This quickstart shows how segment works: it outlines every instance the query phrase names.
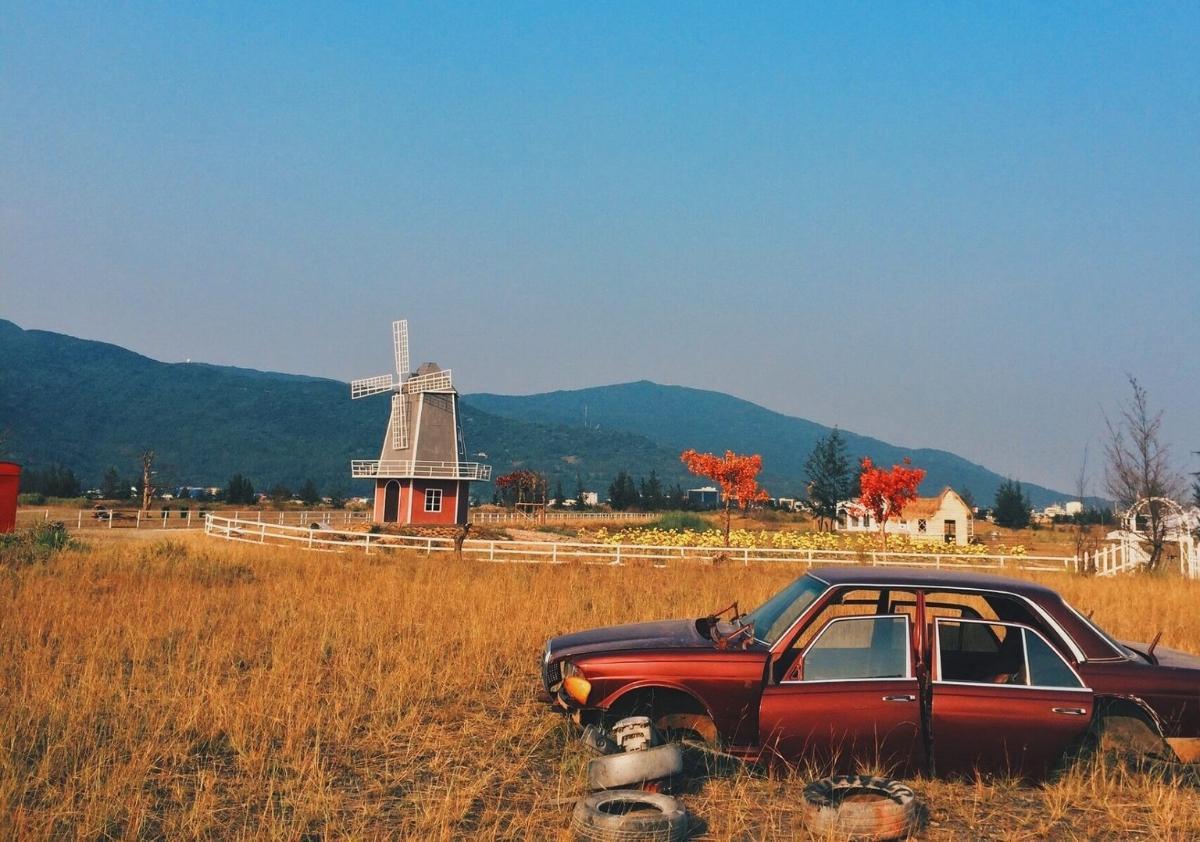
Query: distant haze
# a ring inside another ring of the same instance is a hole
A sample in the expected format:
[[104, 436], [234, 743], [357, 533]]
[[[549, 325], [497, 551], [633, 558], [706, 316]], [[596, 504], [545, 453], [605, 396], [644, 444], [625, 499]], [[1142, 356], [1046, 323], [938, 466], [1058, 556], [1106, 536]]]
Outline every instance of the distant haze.
[[526, 393], [645, 379], [718, 390], [797, 416], [911, 446], [943, 448], [1024, 480], [1069, 490], [1085, 444], [1098, 474], [1102, 413], [1127, 395], [1127, 371], [1146, 385], [1181, 468], [1200, 468], [1188, 452], [1200, 447], [1200, 4], [866, 6], [820, 11], [800, 5], [655, 8], [575, 5], [449, 10], [160, 5], [142, 8], [6, 3], [0, 41], [0, 316], [22, 325], [113, 342], [162, 360], [194, 360], [348, 379], [390, 371], [390, 320], [408, 317], [414, 358], [450, 366], [463, 392]]

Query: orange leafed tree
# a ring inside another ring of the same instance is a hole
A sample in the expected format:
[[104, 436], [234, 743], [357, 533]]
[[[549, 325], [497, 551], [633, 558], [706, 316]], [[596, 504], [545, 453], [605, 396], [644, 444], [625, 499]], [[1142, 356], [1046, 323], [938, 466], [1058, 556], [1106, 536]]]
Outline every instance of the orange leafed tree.
[[883, 545], [886, 550], [887, 543], [886, 526], [889, 519], [900, 517], [906, 505], [916, 498], [918, 488], [926, 474], [926, 470], [911, 467], [911, 458], [904, 457], [902, 464], [894, 465], [888, 470], [874, 466], [869, 457], [864, 457], [861, 462], [859, 503], [872, 514], [879, 525]]
[[761, 455], [740, 455], [728, 450], [722, 457], [709, 453], [700, 453], [692, 449], [683, 451], [680, 458], [690, 472], [713, 480], [720, 486], [724, 502], [724, 544], [729, 547], [731, 505], [734, 501], [744, 510], [754, 503], [769, 499], [767, 492], [757, 485], [757, 476], [762, 467]]

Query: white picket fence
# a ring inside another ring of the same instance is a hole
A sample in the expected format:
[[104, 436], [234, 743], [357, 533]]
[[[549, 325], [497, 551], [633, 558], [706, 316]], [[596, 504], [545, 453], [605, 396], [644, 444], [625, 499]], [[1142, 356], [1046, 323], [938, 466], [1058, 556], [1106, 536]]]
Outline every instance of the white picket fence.
[[513, 512], [472, 511], [469, 515], [470, 523], [491, 524], [509, 523], [516, 524], [531, 524], [557, 522], [592, 521], [627, 521], [632, 522], [653, 520], [662, 517], [662, 513], [646, 512], [591, 512], [547, 511], [538, 515]]
[[[61, 520], [77, 529], [100, 528], [104, 529], [123, 528], [178, 529], [203, 528], [206, 512], [181, 509], [155, 512], [126, 509], [77, 509], [64, 519], [62, 510], [21, 508], [17, 510], [18, 523], [26, 524], [39, 521]], [[342, 510], [267, 511], [257, 510], [243, 512], [239, 510], [210, 512], [219, 516], [241, 519], [243, 514], [256, 521], [303, 526], [316, 522], [328, 527], [370, 521], [371, 512]]]
[[[754, 548], [672, 547], [645, 545], [467, 539], [462, 546], [463, 556], [482, 561], [557, 564], [577, 563], [610, 565], [643, 564], [664, 568], [672, 563], [725, 561], [729, 563], [796, 563], [808, 566], [831, 563], [986, 570], [1069, 571], [1078, 567], [1074, 557], [995, 555], [969, 555], [945, 553], [911, 553], [872, 551]], [[407, 549], [427, 554], [455, 551], [453, 538], [405, 536], [377, 533], [302, 528], [257, 521], [207, 515], [204, 529], [209, 536], [240, 542], [291, 546], [317, 551], [376, 553]]]

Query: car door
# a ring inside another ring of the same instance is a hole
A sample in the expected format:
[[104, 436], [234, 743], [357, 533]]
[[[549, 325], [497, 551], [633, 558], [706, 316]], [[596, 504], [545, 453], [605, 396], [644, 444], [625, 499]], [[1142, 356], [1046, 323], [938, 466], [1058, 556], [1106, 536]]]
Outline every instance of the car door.
[[793, 765], [811, 764], [850, 773], [865, 765], [903, 773], [919, 769], [923, 762], [920, 695], [913, 669], [911, 624], [907, 615], [887, 615], [834, 617], [823, 626], [779, 681], [765, 687], [760, 704], [760, 739], [766, 760], [781, 759]]
[[940, 618], [935, 621], [933, 674], [929, 725], [934, 771], [940, 775], [999, 774], [1041, 779], [1050, 771], [1072, 743], [1084, 737], [1093, 713], [1093, 694], [1068, 662], [1036, 630], [1024, 625], [996, 621]]

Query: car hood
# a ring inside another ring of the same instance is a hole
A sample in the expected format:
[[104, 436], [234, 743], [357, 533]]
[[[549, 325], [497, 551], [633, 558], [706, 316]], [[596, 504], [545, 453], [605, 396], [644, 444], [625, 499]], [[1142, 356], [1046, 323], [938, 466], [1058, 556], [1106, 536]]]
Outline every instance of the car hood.
[[[1187, 669], [1200, 670], [1200, 656], [1193, 654], [1160, 646], [1154, 649], [1154, 655], [1160, 666]], [[1149, 644], [1137, 642], [1124, 642], [1127, 646], [1139, 652], [1146, 652], [1149, 648]]]
[[588, 653], [639, 650], [680, 649], [713, 649], [713, 643], [708, 637], [701, 634], [694, 619], [647, 622], [604, 627], [554, 637], [549, 641], [550, 657], [554, 659]]

